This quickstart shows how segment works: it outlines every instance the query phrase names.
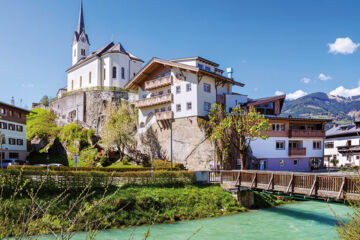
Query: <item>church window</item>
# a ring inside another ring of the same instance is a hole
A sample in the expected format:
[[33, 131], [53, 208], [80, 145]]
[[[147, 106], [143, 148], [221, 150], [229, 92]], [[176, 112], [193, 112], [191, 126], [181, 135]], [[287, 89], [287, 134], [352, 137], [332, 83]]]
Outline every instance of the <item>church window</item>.
[[80, 76], [80, 89], [82, 86], [82, 76]]
[[81, 49], [81, 55], [84, 56], [85, 56], [85, 49]]
[[104, 68], [103, 79], [104, 80], [106, 80], [106, 68]]
[[117, 68], [114, 66], [112, 69], [112, 78], [116, 78], [117, 72]]
[[121, 69], [121, 78], [124, 79], [125, 79], [125, 70], [123, 66]]
[[74, 80], [72, 80], [71, 85], [71, 89], [74, 90]]
[[91, 84], [91, 72], [89, 72], [89, 84]]
[[76, 49], [74, 49], [74, 57], [76, 57]]

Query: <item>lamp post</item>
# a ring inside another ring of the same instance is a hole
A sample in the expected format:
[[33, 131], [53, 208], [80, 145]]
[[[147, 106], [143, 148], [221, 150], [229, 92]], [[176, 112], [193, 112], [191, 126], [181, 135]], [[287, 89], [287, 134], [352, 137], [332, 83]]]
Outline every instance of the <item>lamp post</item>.
[[2, 134], [0, 131], [0, 165], [2, 169], [3, 167], [3, 154], [2, 149], [3, 139], [5, 138], [5, 134]]

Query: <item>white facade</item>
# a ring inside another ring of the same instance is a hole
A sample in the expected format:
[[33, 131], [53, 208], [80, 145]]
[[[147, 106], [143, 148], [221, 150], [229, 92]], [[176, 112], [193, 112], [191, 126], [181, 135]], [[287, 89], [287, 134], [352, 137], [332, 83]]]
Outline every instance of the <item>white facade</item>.
[[[325, 163], [328, 167], [337, 167], [344, 166], [342, 167], [356, 166], [360, 166], [360, 157], [359, 153], [355, 152], [341, 153], [338, 151], [338, 147], [355, 146], [359, 146], [360, 142], [360, 136], [349, 136], [347, 137], [335, 137], [329, 138], [325, 140]], [[336, 166], [332, 163], [334, 158], [338, 161]]]
[[[6, 135], [5, 136], [5, 144], [2, 144], [2, 149], [5, 149], [9, 151], [25, 151], [27, 150], [26, 139], [26, 124], [22, 124], [9, 121], [1, 120], [0, 119], [0, 124], [5, 123], [7, 127], [7, 129], [0, 128], [2, 134]], [[10, 126], [11, 124], [15, 126], [15, 130], [10, 130], [9, 124]], [[21, 126], [22, 130], [23, 131], [19, 131], [18, 126]], [[15, 141], [16, 142], [12, 142], [13, 140], [10, 141], [9, 139], [14, 139]], [[17, 140], [22, 140], [20, 141]]]

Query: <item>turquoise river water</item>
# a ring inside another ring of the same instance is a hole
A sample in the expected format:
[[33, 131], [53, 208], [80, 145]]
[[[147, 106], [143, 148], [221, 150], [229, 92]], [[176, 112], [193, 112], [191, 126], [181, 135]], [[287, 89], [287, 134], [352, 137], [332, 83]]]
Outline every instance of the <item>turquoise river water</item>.
[[[328, 240], [333, 239], [337, 239], [336, 229], [336, 225], [338, 221], [330, 209], [336, 212], [337, 216], [345, 220], [347, 219], [347, 214], [351, 213], [351, 208], [338, 204], [328, 204], [323, 202], [311, 201], [298, 202], [300, 203], [289, 204], [278, 207], [221, 217], [170, 224], [161, 224], [152, 226], [150, 239], [155, 240], [186, 240], [198, 229], [202, 227], [200, 231], [191, 239], [196, 240], [213, 240], [234, 239], [249, 240], [278, 239], [307, 240], [314, 239], [319, 240], [324, 239]], [[122, 239], [127, 240], [134, 229], [130, 229], [103, 231], [98, 234], [96, 239], [107, 240]], [[148, 227], [143, 226], [135, 228], [134, 236], [134, 240], [143, 239]], [[83, 233], [78, 233], [72, 239], [77, 240], [84, 239], [86, 235]]]

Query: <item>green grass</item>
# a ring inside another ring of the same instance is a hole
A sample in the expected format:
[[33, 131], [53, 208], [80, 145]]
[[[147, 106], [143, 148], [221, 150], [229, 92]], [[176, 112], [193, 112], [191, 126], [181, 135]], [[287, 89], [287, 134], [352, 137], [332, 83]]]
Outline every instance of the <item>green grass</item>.
[[121, 162], [117, 162], [112, 164], [106, 167], [109, 168], [143, 168], [143, 166], [139, 166], [127, 164], [125, 165]]

